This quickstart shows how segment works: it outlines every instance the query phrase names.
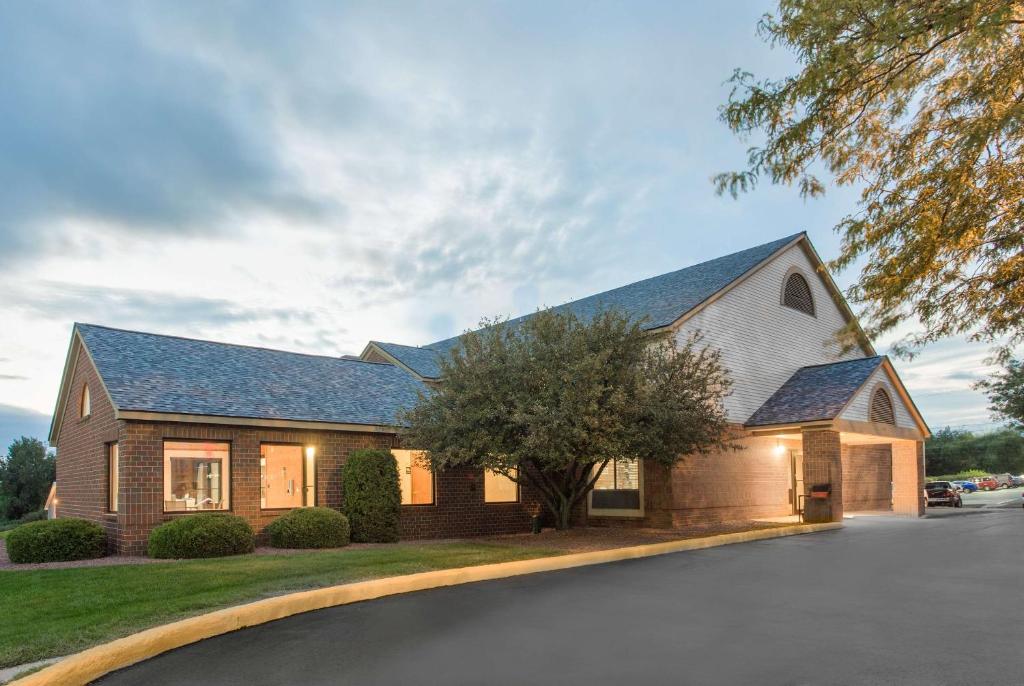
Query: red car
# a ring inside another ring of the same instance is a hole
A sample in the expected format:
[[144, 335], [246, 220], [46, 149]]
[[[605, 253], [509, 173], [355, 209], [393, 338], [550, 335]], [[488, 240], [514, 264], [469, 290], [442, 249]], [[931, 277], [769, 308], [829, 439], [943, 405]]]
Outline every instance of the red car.
[[1000, 485], [994, 477], [989, 476], [972, 479], [977, 484], [979, 489], [985, 491], [990, 491], [998, 489]]

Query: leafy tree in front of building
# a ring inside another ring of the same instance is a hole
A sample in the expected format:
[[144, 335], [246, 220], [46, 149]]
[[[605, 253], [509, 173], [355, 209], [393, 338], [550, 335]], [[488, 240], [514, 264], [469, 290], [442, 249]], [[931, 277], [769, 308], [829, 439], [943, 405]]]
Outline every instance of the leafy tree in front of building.
[[572, 511], [581, 503], [612, 459], [637, 458], [668, 466], [684, 455], [726, 447], [726, 419], [722, 401], [732, 387], [717, 350], [701, 345], [697, 336], [678, 346], [669, 335], [644, 332], [640, 323], [616, 312], [603, 312], [586, 321], [570, 313], [547, 309], [516, 323], [487, 321], [479, 331], [465, 334], [447, 359], [442, 361], [438, 388], [405, 416], [408, 426], [402, 445], [428, 450], [428, 459], [435, 470], [466, 466], [489, 469], [535, 490], [560, 529], [570, 527]]
[[975, 386], [987, 392], [990, 402], [990, 408], [996, 416], [1009, 421], [1014, 428], [1024, 431], [1024, 364], [1020, 359], [1010, 358], [1005, 364], [1002, 370], [994, 374], [992, 378], [981, 381]]
[[47, 452], [46, 445], [40, 440], [23, 436], [10, 444], [6, 457], [0, 459], [0, 505], [4, 506], [0, 514], [0, 519], [13, 520], [43, 508], [49, 490], [56, 477], [56, 465], [55, 456]]
[[732, 77], [733, 89], [720, 117], [740, 137], [755, 137], [744, 169], [716, 176], [716, 190], [737, 195], [763, 180], [797, 186], [804, 197], [821, 196], [827, 186], [817, 173], [824, 170], [839, 186], [853, 186], [861, 192], [858, 207], [835, 227], [843, 235], [842, 252], [832, 266], [840, 268], [863, 263], [859, 279], [849, 291], [850, 299], [863, 306], [867, 334], [874, 337], [905, 323], [924, 326], [903, 339], [896, 352], [907, 352], [946, 336], [959, 335], [994, 344], [1002, 357], [1024, 339], [1024, 30], [1024, 5], [1006, 0], [924, 0], [916, 3], [885, 0], [778, 0], [778, 12], [764, 16], [758, 30], [769, 43], [789, 49], [797, 57], [797, 72], [778, 79], [762, 79], [738, 69]]

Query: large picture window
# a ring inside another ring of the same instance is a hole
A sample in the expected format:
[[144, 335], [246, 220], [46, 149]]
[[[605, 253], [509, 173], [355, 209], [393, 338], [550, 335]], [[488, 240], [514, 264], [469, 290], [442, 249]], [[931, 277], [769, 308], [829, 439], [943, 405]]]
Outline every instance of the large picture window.
[[119, 471], [119, 458], [118, 445], [116, 442], [108, 444], [108, 511], [113, 512], [118, 512]]
[[591, 499], [591, 508], [596, 509], [623, 510], [640, 510], [640, 462], [636, 459], [621, 458], [613, 460], [608, 463], [595, 484]]
[[314, 450], [300, 445], [270, 444], [261, 444], [261, 456], [260, 460], [261, 474], [261, 509], [285, 509], [315, 505], [315, 463]]
[[518, 484], [510, 478], [499, 473], [489, 470], [484, 470], [484, 494], [486, 503], [492, 503], [515, 502], [519, 500], [519, 491]]
[[174, 441], [164, 441], [164, 511], [186, 511], [227, 510], [230, 506], [230, 444], [224, 442]]
[[428, 505], [434, 503], [434, 481], [433, 474], [423, 452], [419, 451], [395, 449], [391, 451], [397, 462], [401, 492], [401, 504], [406, 505]]

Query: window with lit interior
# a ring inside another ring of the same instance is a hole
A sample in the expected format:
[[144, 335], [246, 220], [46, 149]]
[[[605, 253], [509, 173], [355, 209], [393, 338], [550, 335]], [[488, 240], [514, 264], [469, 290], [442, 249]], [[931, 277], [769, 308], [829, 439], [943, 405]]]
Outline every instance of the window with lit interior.
[[273, 444], [265, 443], [260, 445], [260, 509], [287, 509], [301, 507], [310, 507], [315, 505], [315, 448], [291, 444]]
[[180, 441], [164, 441], [164, 510], [170, 512], [229, 510], [230, 486], [230, 444], [225, 442]]
[[91, 413], [91, 402], [90, 391], [88, 385], [83, 385], [80, 401], [80, 417], [84, 418], [89, 416]]
[[420, 451], [395, 449], [391, 451], [397, 462], [401, 492], [401, 505], [429, 505], [434, 503], [434, 478], [424, 452]]
[[484, 469], [484, 498], [486, 503], [492, 503], [515, 502], [519, 501], [519, 488], [517, 483], [507, 476], [494, 471]]
[[595, 484], [591, 497], [591, 508], [596, 509], [623, 510], [640, 510], [640, 488], [639, 459], [622, 458], [610, 461], [605, 467]]
[[108, 512], [118, 512], [119, 471], [119, 458], [118, 445], [117, 442], [108, 444]]

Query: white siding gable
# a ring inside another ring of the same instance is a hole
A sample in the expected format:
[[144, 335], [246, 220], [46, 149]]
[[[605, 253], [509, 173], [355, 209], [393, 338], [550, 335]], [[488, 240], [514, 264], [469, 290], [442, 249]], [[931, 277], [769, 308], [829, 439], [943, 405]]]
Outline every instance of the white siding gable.
[[[681, 343], [698, 328], [704, 334], [704, 342], [721, 350], [723, 362], [730, 371], [733, 379], [733, 393], [725, 402], [730, 421], [744, 422], [798, 369], [805, 366], [864, 357], [864, 352], [859, 348], [840, 356], [840, 348], [832, 336], [846, 323], [842, 312], [832, 299], [821, 277], [799, 244], [790, 247], [718, 299], [683, 323], [677, 335]], [[812, 316], [782, 305], [781, 296], [785, 279], [793, 268], [799, 269], [811, 288], [816, 314]]]
[[839, 416], [840, 419], [865, 422], [869, 421], [869, 408], [875, 389], [880, 385], [885, 389], [892, 401], [896, 425], [903, 428], [919, 429], [912, 415], [891, 382], [884, 368], [880, 365], [872, 374], [855, 395], [846, 408]]

